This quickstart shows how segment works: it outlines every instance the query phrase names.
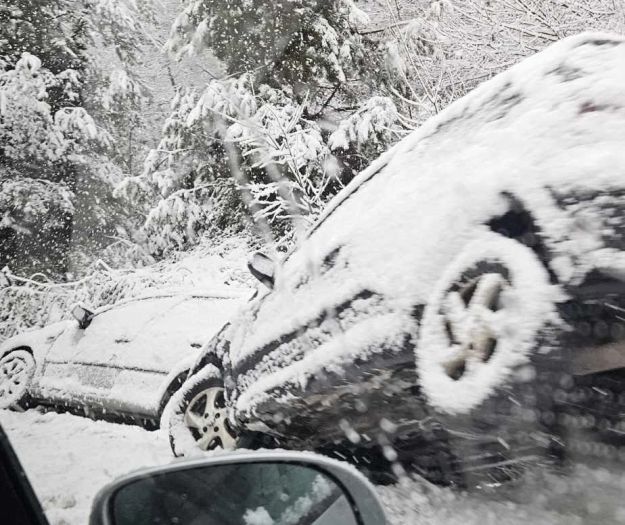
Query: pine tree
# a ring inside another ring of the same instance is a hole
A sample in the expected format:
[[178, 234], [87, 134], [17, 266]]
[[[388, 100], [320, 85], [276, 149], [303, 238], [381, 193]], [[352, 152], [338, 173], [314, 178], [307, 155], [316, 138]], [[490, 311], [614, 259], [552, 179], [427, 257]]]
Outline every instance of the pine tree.
[[93, 50], [103, 47], [113, 49], [123, 64], [131, 63], [133, 51], [141, 40], [135, 11], [122, 1], [78, 0], [9, 0], [0, 7], [0, 267], [8, 264], [14, 272], [43, 272], [55, 277], [64, 275], [70, 268], [70, 254], [90, 249], [88, 244], [115, 230], [122, 217], [122, 206], [112, 198], [112, 188], [124, 177], [116, 152], [115, 134], [120, 129], [112, 125], [112, 101], [127, 108], [138, 102], [139, 90], [134, 87], [124, 93], [108, 80], [103, 88], [111, 94], [107, 98], [93, 88], [95, 83], [102, 85], [103, 72]]
[[[247, 227], [246, 212], [251, 211], [256, 223], [288, 239], [296, 228], [311, 223], [329, 198], [371, 160], [352, 148], [330, 137], [341, 119], [349, 116], [371, 92], [368, 81], [373, 81], [371, 67], [377, 64], [367, 58], [370, 43], [360, 36], [359, 27], [366, 22], [366, 15], [349, 0], [298, 0], [286, 2], [263, 0], [189, 0], [175, 21], [167, 47], [178, 56], [212, 53], [223, 62], [224, 76], [210, 80], [203, 92], [182, 89], [172, 102], [172, 114], [165, 124], [161, 143], [147, 158], [141, 177], [125, 180], [117, 192], [137, 201], [154, 199], [144, 227], [152, 252], [160, 253], [194, 244], [204, 232]], [[361, 127], [361, 142], [386, 141], [386, 131], [379, 126], [393, 126], [389, 119], [367, 118], [375, 113], [375, 102], [359, 113], [368, 123]]]

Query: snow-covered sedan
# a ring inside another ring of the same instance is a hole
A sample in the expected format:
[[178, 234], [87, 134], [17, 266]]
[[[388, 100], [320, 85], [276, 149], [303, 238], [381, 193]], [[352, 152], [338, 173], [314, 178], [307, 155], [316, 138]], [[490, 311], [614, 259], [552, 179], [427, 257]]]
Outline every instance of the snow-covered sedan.
[[[625, 40], [615, 36], [586, 34], [563, 41], [488, 81], [434, 117], [378, 159], [335, 198], [301, 244], [279, 266], [258, 255], [251, 268], [272, 290], [252, 301], [237, 320], [210, 343], [183, 388], [171, 401], [170, 434], [176, 454], [195, 443], [202, 448], [234, 445], [236, 436], [252, 430], [270, 434], [290, 446], [316, 448], [347, 438], [354, 444], [393, 444], [386, 454], [447, 480], [461, 470], [463, 477], [496, 465], [503, 469], [534, 458], [537, 449], [550, 455], [573, 450], [576, 438], [590, 429], [617, 437], [625, 433], [620, 417], [625, 408], [625, 152]], [[227, 433], [213, 422], [228, 417]], [[564, 431], [569, 416], [576, 432]]]
[[166, 293], [127, 300], [92, 312], [78, 304], [72, 310], [73, 319], [26, 332], [6, 340], [0, 346], [0, 409], [38, 403], [81, 409], [90, 414], [111, 414], [129, 416], [138, 422], [150, 425], [157, 424], [163, 407], [171, 395], [182, 383], [202, 347], [234, 314], [244, 298], [245, 292], [220, 291], [203, 293]]

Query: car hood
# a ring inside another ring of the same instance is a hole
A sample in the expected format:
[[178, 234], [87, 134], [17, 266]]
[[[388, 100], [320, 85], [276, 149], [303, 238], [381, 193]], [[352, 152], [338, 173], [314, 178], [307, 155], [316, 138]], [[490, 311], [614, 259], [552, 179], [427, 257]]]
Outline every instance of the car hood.
[[44, 326], [43, 328], [35, 328], [29, 329], [5, 340], [0, 345], [0, 354], [3, 354], [13, 349], [21, 347], [29, 347], [35, 352], [44, 349], [66, 330], [76, 325], [75, 320], [65, 320]]

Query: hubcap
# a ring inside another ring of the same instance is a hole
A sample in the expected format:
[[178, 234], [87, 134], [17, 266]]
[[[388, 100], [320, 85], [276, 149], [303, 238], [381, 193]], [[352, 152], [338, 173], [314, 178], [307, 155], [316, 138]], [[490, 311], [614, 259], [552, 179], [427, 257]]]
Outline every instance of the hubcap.
[[0, 360], [0, 399], [16, 397], [24, 391], [27, 385], [31, 368], [30, 364], [22, 356], [13, 356], [9, 355], [4, 359]]
[[199, 448], [203, 450], [212, 450], [219, 447], [226, 449], [234, 449], [236, 442], [236, 437], [228, 422], [224, 396], [224, 388], [214, 387], [205, 390], [196, 395], [189, 404], [185, 414], [185, 423], [192, 433]]
[[501, 332], [501, 318], [496, 314], [500, 307], [500, 299], [502, 292], [510, 285], [502, 275], [496, 273], [486, 273], [463, 285], [460, 289], [449, 291], [444, 300], [441, 313], [443, 317], [446, 332], [453, 355], [442, 363], [446, 374], [453, 380], [461, 379], [470, 365], [478, 366], [489, 361], [497, 349], [498, 337]]

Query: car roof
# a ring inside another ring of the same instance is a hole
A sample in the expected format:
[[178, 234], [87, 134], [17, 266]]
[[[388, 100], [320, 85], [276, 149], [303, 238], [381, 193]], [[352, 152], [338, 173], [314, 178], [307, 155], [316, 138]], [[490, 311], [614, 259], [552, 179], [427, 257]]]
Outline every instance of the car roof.
[[122, 300], [110, 305], [103, 306], [95, 310], [94, 314], [98, 315], [119, 307], [134, 303], [143, 301], [158, 300], [172, 298], [208, 300], [247, 300], [252, 294], [254, 290], [242, 288], [230, 288], [226, 289], [202, 290], [192, 291], [178, 290], [162, 291], [138, 296]]

